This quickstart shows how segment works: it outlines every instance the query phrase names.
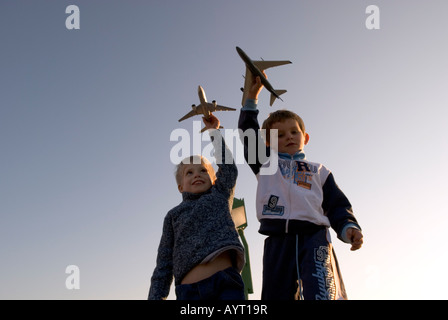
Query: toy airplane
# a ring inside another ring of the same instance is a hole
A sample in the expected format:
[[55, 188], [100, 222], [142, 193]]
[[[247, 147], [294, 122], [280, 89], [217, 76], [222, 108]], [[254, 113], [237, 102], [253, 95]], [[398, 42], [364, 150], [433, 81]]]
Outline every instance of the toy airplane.
[[[204, 90], [201, 86], [198, 86], [198, 94], [200, 103], [197, 107], [194, 103], [192, 106], [192, 110], [180, 119], [178, 121], [180, 122], [186, 119], [196, 115], [204, 115], [205, 118], [208, 119], [211, 113], [215, 111], [235, 111], [236, 109], [219, 105], [218, 106], [214, 99], [211, 104], [207, 102], [206, 97]], [[204, 127], [201, 131], [202, 132], [206, 130]]]
[[268, 91], [271, 92], [270, 106], [272, 106], [276, 98], [277, 98], [283, 101], [279, 96], [287, 91], [285, 90], [275, 90], [263, 74], [263, 70], [273, 67], [293, 63], [290, 61], [263, 61], [265, 60], [257, 61], [251, 60], [244, 51], [240, 47], [235, 47], [238, 53], [246, 65], [246, 71], [244, 88], [240, 88], [243, 92], [242, 106], [244, 105], [249, 89], [252, 84], [255, 77], [260, 76], [261, 82]]

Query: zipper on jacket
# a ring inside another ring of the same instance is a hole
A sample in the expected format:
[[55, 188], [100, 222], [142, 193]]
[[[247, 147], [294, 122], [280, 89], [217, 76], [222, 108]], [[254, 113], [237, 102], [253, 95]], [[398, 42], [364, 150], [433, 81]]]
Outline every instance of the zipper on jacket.
[[294, 176], [293, 170], [293, 165], [294, 159], [293, 161], [293, 156], [291, 156], [291, 160], [289, 160], [289, 164], [290, 172], [288, 177], [289, 181], [288, 196], [289, 200], [288, 201], [289, 214], [286, 220], [285, 231], [285, 233], [288, 233], [289, 222], [291, 213], [291, 195], [292, 179]]

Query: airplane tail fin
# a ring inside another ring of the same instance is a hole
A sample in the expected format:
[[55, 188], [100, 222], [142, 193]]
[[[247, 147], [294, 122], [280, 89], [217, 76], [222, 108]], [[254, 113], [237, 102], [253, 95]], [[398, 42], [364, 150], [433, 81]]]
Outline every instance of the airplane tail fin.
[[273, 93], [271, 93], [270, 104], [270, 106], [272, 106], [276, 98], [277, 98], [283, 101], [280, 97], [280, 95], [288, 91], [286, 90], [274, 90], [275, 94]]

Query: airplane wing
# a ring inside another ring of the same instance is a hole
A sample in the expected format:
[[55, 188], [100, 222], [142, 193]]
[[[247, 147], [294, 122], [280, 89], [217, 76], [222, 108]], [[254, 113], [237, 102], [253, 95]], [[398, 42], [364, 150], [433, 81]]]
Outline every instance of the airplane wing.
[[260, 69], [260, 72], [269, 68], [278, 66], [293, 63], [290, 61], [266, 61], [263, 60], [259, 61], [253, 61], [254, 65]]
[[196, 115], [197, 114], [195, 110], [192, 110], [180, 119], [178, 121], [180, 122], [186, 119]]
[[220, 111], [235, 111], [236, 109], [224, 106], [218, 105], [215, 106], [213, 103], [207, 103], [207, 109], [209, 112]]
[[225, 107], [227, 106], [216, 105], [216, 111], [234, 111], [236, 110], [235, 108]]

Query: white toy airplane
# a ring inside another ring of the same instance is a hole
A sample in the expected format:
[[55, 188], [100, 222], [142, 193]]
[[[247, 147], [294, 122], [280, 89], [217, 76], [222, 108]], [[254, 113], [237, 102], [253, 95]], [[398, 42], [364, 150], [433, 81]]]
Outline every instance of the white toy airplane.
[[[208, 103], [206, 97], [204, 90], [201, 86], [198, 86], [198, 94], [200, 103], [197, 107], [194, 103], [192, 106], [192, 110], [180, 119], [178, 120], [179, 122], [196, 115], [204, 115], [205, 118], [208, 119], [211, 113], [217, 111], [235, 111], [236, 109], [219, 105], [213, 99], [212, 103]], [[202, 132], [206, 130], [204, 127], [201, 131]], [[222, 128], [222, 126], [219, 127]]]
[[246, 71], [244, 88], [240, 88], [243, 92], [242, 105], [244, 106], [248, 91], [250, 87], [253, 83], [253, 79], [258, 76], [260, 76], [261, 81], [264, 86], [271, 94], [270, 102], [270, 106], [272, 106], [276, 98], [277, 98], [283, 101], [279, 96], [287, 91], [285, 90], [275, 90], [263, 74], [264, 70], [269, 68], [292, 63], [291, 61], [264, 61], [266, 60], [257, 61], [251, 60], [244, 51], [240, 47], [235, 47], [238, 53], [246, 65]]

